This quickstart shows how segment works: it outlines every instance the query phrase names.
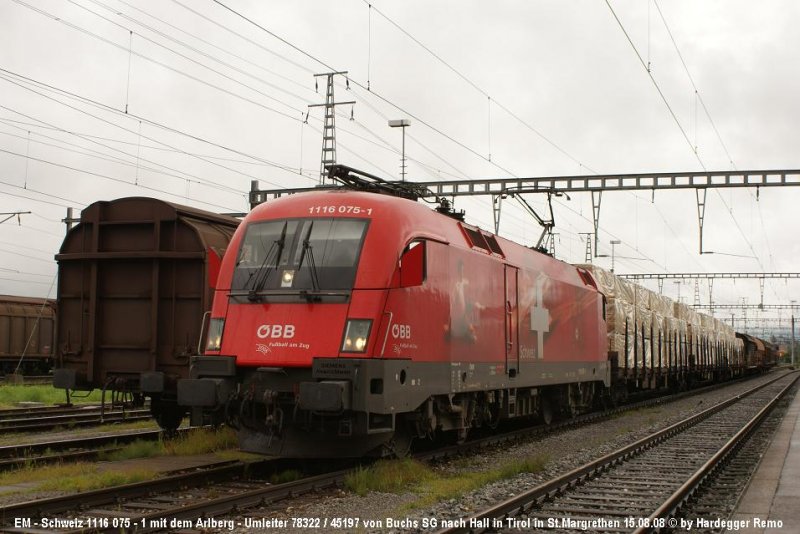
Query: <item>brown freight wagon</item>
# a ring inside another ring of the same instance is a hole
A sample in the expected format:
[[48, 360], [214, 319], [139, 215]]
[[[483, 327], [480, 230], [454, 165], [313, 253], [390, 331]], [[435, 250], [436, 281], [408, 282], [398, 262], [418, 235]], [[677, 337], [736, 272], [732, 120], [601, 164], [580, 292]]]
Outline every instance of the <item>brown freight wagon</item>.
[[150, 198], [132, 197], [94, 203], [82, 211], [79, 224], [69, 231], [56, 258], [59, 272], [58, 289], [59, 317], [56, 334], [55, 387], [71, 390], [101, 389], [114, 392], [130, 392], [137, 398], [150, 397], [152, 414], [163, 428], [176, 428], [185, 413], [176, 403], [176, 380], [188, 377], [190, 360], [198, 351], [205, 311], [210, 309], [221, 259], [239, 221], [233, 218]]
[[38, 373], [45, 374], [51, 369], [53, 357], [55, 309], [55, 301], [46, 299], [0, 295], [0, 369], [4, 375], [18, 371], [24, 374]]

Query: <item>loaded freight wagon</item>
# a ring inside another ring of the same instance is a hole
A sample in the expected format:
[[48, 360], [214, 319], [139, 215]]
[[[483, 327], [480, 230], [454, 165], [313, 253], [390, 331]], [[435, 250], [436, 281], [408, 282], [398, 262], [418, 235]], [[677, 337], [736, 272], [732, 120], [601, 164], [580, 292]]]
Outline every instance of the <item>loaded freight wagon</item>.
[[683, 388], [698, 382], [721, 380], [740, 373], [744, 370], [742, 341], [736, 337], [733, 328], [715, 318], [697, 312], [690, 307], [627, 281], [600, 267], [589, 264], [580, 266], [593, 274], [606, 298], [607, 330], [610, 354], [616, 362], [618, 385], [626, 385], [620, 393], [641, 389], [655, 389], [664, 387]]
[[54, 387], [70, 390], [99, 390], [131, 394], [136, 398], [150, 397], [153, 415], [163, 428], [176, 428], [180, 423], [185, 411], [176, 404], [176, 380], [189, 376], [190, 357], [197, 354], [205, 312], [210, 308], [222, 257], [238, 224], [237, 219], [150, 198], [133, 197], [94, 203], [83, 210], [79, 223], [69, 231], [56, 258], [59, 272], [58, 291], [59, 318], [56, 334], [56, 368], [54, 374]]

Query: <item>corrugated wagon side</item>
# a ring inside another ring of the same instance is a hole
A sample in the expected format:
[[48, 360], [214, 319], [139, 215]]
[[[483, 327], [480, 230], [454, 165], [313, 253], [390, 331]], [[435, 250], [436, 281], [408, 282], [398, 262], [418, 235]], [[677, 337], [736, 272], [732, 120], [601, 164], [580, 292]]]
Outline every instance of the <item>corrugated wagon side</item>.
[[52, 363], [53, 353], [55, 310], [55, 301], [46, 299], [0, 295], [0, 368], [3, 374], [8, 374], [16, 371], [45, 373], [49, 371]]
[[58, 291], [59, 318], [56, 335], [56, 363], [54, 386], [70, 390], [87, 390], [99, 388], [115, 392], [130, 392], [137, 398], [150, 397], [153, 414], [163, 428], [177, 427], [184, 413], [176, 404], [176, 380], [188, 377], [190, 357], [197, 354], [205, 311], [210, 309], [221, 259], [238, 224], [238, 219], [149, 198], [133, 197], [94, 203], [83, 210], [79, 224], [68, 233], [57, 256], [59, 274]]

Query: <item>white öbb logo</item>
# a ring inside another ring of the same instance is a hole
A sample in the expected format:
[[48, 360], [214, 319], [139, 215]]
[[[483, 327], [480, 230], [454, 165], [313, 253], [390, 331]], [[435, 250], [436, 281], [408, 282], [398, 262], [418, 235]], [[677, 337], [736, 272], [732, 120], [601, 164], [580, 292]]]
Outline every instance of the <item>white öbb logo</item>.
[[258, 327], [256, 333], [257, 337], [261, 339], [272, 338], [282, 338], [286, 339], [293, 338], [295, 334], [295, 325], [290, 324], [286, 325], [269, 325], [265, 324]]
[[411, 326], [404, 324], [393, 324], [391, 329], [392, 337], [396, 339], [411, 339]]

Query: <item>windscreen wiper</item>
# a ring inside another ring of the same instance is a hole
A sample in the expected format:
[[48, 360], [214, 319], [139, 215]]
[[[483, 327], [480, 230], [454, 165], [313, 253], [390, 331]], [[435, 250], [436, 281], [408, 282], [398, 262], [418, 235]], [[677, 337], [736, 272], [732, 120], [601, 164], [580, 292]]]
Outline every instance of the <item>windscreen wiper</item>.
[[[258, 292], [263, 289], [272, 273], [280, 260], [285, 244], [288, 221], [285, 221], [282, 229], [280, 238], [274, 241], [268, 253], [259, 268], [250, 275], [251, 278], [255, 274], [255, 279], [254, 284], [248, 294], [248, 299], [252, 301], [259, 300]], [[277, 249], [274, 264], [269, 265], [272, 251]], [[245, 289], [249, 282], [249, 278], [245, 285]]]
[[[308, 254], [309, 262], [309, 269], [311, 277], [313, 292], [318, 293], [320, 288], [317, 269], [313, 254], [313, 248], [310, 242], [310, 235], [313, 229], [314, 221], [311, 222], [302, 243], [302, 252], [297, 266], [298, 272], [301, 267], [306, 256]], [[313, 296], [306, 291], [304, 294], [309, 301], [320, 297], [316, 296]]]

